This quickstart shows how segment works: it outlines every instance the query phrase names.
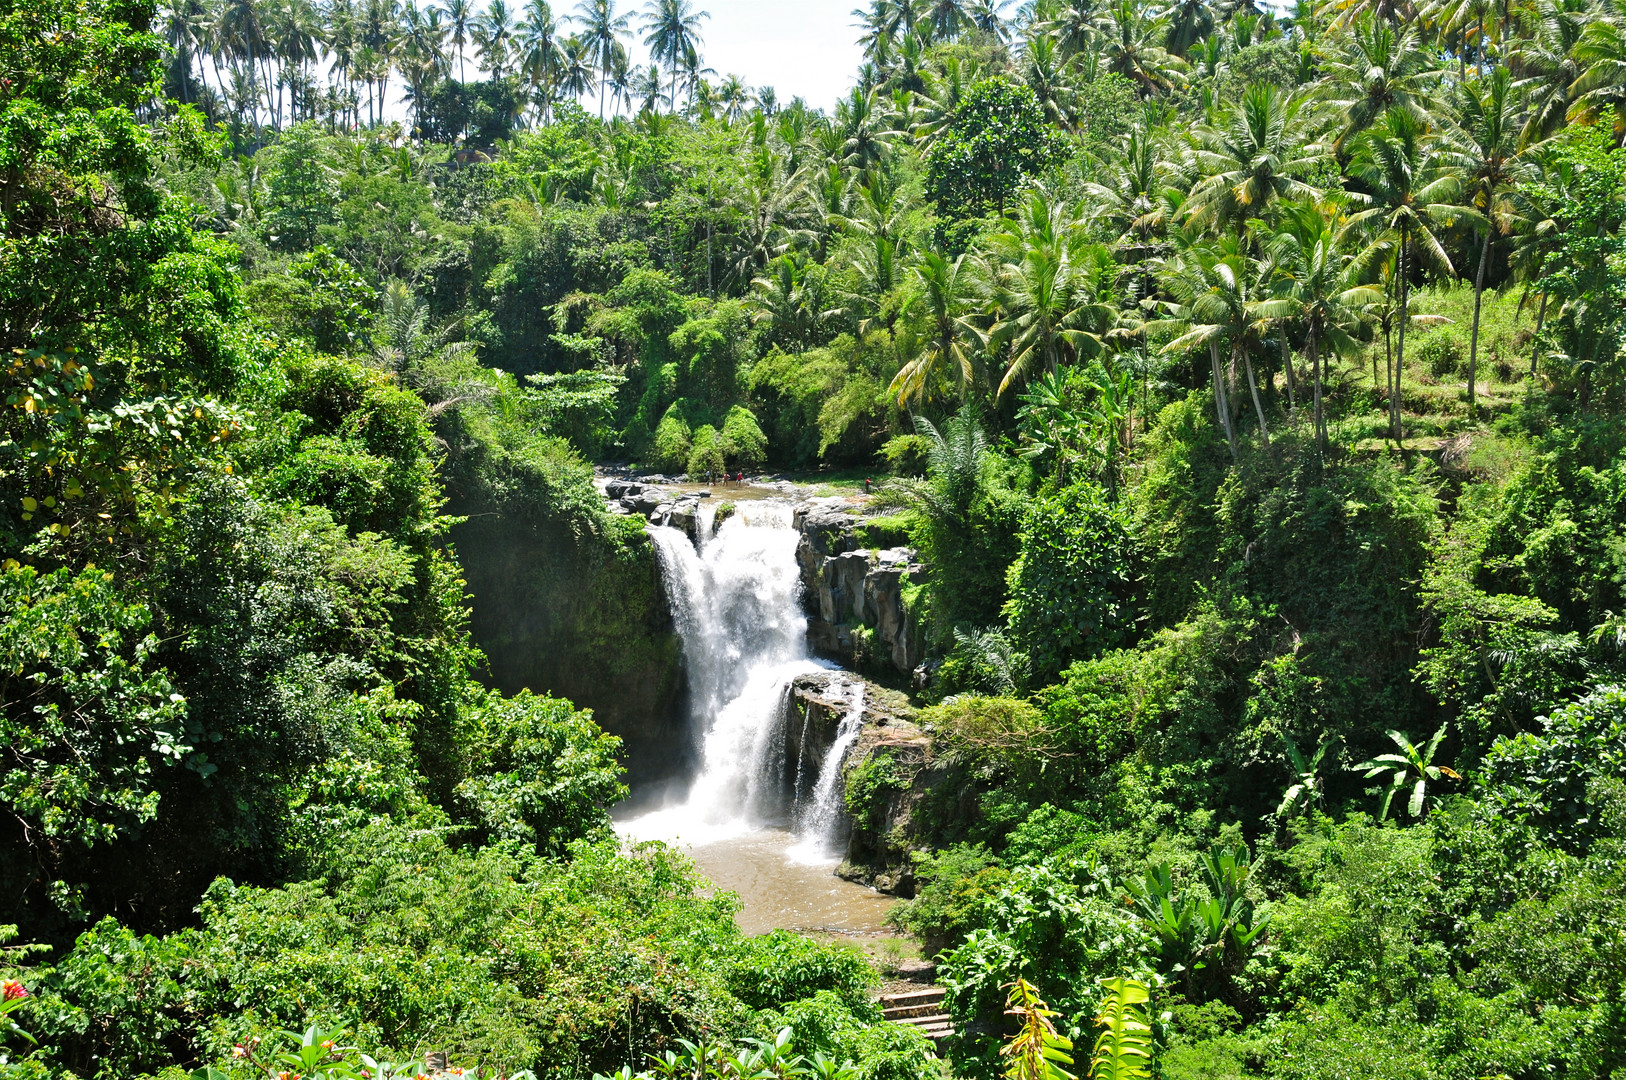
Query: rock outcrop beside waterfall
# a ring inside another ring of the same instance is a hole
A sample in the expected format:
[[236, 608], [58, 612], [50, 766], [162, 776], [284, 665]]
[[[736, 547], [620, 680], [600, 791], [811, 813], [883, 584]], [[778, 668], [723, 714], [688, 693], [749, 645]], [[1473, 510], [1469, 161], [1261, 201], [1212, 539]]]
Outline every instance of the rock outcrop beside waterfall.
[[809, 622], [809, 642], [814, 653], [855, 670], [885, 671], [910, 678], [925, 656], [924, 632], [908, 609], [904, 595], [905, 580], [920, 582], [926, 571], [909, 548], [871, 549], [863, 547], [858, 533], [862, 518], [852, 513], [844, 499], [810, 500], [797, 508], [793, 521], [801, 536], [797, 552]]

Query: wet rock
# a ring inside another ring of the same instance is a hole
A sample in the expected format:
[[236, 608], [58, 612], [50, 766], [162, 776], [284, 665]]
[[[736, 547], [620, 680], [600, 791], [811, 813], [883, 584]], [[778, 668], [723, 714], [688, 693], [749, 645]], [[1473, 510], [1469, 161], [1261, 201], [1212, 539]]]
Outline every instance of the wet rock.
[[692, 543], [698, 544], [700, 539], [699, 532], [699, 502], [694, 500], [685, 500], [675, 505], [666, 519], [666, 524], [685, 533]]
[[605, 484], [604, 489], [607, 498], [611, 500], [621, 500], [629, 496], [635, 496], [645, 490], [645, 485], [634, 481], [618, 479], [612, 479]]
[[659, 507], [670, 503], [670, 497], [663, 492], [647, 488], [630, 497], [633, 505], [637, 511], [646, 515], [652, 513]]

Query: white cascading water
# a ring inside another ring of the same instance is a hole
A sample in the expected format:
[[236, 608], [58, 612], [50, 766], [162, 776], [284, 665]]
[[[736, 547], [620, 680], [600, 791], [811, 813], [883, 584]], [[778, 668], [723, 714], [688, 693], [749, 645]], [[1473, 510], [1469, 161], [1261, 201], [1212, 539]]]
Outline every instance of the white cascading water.
[[683, 801], [623, 823], [622, 832], [636, 839], [657, 839], [702, 845], [742, 835], [768, 823], [780, 809], [786, 748], [784, 724], [791, 681], [798, 675], [826, 667], [809, 657], [795, 552], [798, 538], [787, 506], [770, 502], [746, 502], [709, 540], [710, 514], [701, 519], [699, 552], [684, 533], [664, 526], [651, 529], [686, 662], [694, 722], [704, 733], [700, 770]]
[[849, 703], [838, 728], [836, 736], [820, 764], [816, 783], [799, 816], [798, 827], [802, 840], [791, 852], [793, 856], [814, 860], [831, 857], [839, 853], [830, 849], [840, 840], [841, 816], [843, 795], [837, 788], [846, 757], [861, 731], [864, 707], [864, 684], [859, 682], [852, 685]]

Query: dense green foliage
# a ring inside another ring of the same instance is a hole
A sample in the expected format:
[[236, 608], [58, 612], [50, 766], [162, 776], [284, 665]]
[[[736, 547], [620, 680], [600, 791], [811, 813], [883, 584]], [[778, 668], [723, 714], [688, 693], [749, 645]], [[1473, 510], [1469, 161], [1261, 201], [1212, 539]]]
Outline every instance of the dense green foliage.
[[628, 462], [673, 475], [838, 466], [878, 477], [863, 541], [916, 550], [903, 599], [928, 641], [915, 681], [923, 739], [878, 745], [849, 768], [844, 802], [857, 829], [910, 858], [915, 895], [892, 918], [940, 961], [957, 1075], [1046, 1077], [1067, 1043], [1128, 1076], [1613, 1079], [1626, 1070], [1626, 350], [1623, 14], [1594, 0], [1258, 5], [877, 0], [860, 13], [866, 66], [830, 113], [704, 76], [697, 11], [661, 2], [643, 14], [655, 69], [634, 73], [614, 3], [563, 12], [293, 0], [0, 0], [0, 897], [31, 952], [1, 951], [0, 1076], [249, 1075], [233, 1049], [319, 1024], [393, 1056], [435, 1045], [495, 1073], [919, 1078], [936, 1069], [920, 1035], [878, 1021], [866, 959], [784, 931], [750, 939], [684, 857], [614, 839], [607, 808], [623, 796], [622, 746], [566, 698], [632, 684], [674, 661], [644, 522], [604, 511], [591, 463]]

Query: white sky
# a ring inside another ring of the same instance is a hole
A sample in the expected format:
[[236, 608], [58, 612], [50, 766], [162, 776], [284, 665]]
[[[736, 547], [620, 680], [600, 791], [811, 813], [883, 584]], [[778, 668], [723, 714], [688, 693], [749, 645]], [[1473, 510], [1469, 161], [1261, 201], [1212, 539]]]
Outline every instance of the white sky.
[[[854, 85], [862, 57], [852, 11], [862, 0], [698, 0], [696, 8], [710, 12], [711, 17], [702, 23], [702, 53], [705, 64], [719, 73], [716, 81], [736, 74], [752, 87], [773, 86], [782, 105], [799, 95], [811, 106], [828, 110]], [[643, 4], [632, 5], [623, 0], [621, 9], [642, 13]], [[638, 55], [643, 54], [640, 33]], [[555, 9], [563, 13], [563, 3]]]

